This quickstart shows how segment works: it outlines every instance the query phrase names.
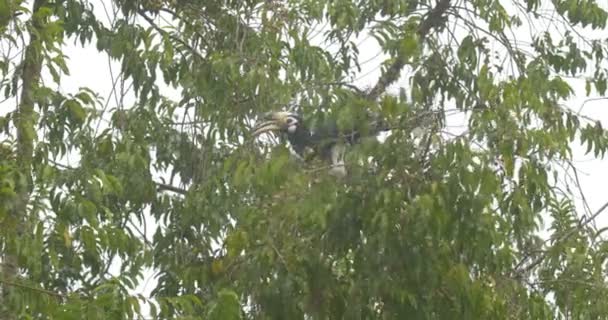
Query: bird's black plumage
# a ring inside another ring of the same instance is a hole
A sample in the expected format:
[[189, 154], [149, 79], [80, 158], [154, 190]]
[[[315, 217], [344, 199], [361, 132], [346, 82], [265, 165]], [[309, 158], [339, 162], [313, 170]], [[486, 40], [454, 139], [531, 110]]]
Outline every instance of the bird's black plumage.
[[360, 133], [355, 130], [340, 131], [335, 120], [331, 119], [324, 119], [316, 124], [312, 130], [304, 121], [302, 117], [296, 113], [280, 111], [282, 112], [273, 112], [266, 114], [258, 124], [253, 132], [254, 136], [267, 132], [278, 132], [285, 135], [291, 146], [296, 154], [305, 159], [309, 158], [310, 154], [318, 157], [332, 165], [333, 171], [336, 175], [344, 175], [345, 173], [343, 158], [346, 145], [356, 143], [360, 137]]

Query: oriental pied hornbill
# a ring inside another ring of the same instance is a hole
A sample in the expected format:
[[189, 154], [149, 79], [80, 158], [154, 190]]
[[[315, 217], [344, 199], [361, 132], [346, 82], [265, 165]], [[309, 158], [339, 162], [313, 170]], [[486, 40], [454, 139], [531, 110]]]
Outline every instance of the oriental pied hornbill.
[[[359, 139], [361, 135], [355, 129], [348, 132], [340, 132], [335, 121], [327, 120], [311, 129], [304, 122], [302, 117], [295, 113], [284, 111], [267, 113], [263, 117], [256, 125], [253, 132], [254, 137], [267, 132], [275, 132], [286, 135], [288, 141], [295, 152], [299, 156], [303, 159], [308, 159], [312, 156], [316, 156], [332, 165], [329, 173], [338, 176], [342, 176], [346, 175], [346, 171], [343, 159], [345, 151], [345, 145], [356, 143]], [[369, 135], [374, 135], [383, 130], [374, 120], [374, 125]]]

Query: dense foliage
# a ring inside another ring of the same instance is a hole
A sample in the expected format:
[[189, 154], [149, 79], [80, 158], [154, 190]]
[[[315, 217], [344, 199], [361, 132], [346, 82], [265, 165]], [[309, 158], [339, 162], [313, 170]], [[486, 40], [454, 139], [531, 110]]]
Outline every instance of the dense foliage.
[[[160, 319], [447, 319], [608, 318], [607, 243], [591, 222], [604, 208], [591, 217], [575, 210], [573, 188], [564, 188], [563, 168], [572, 158], [571, 143], [582, 143], [594, 157], [603, 157], [608, 147], [608, 136], [599, 122], [580, 116], [567, 102], [575, 95], [568, 79], [584, 79], [587, 90], [576, 95], [606, 94], [608, 42], [592, 38], [592, 30], [605, 30], [608, 13], [592, 0], [416, 0], [296, 0], [201, 1], [187, 0], [90, 1], [86, 0], [0, 0], [1, 81], [0, 142], [0, 319], [129, 319], [148, 316]], [[285, 144], [251, 140], [249, 131], [258, 114], [291, 106], [312, 122], [334, 118], [340, 127], [368, 128], [361, 114], [375, 111], [392, 130], [382, 142], [369, 138], [348, 150], [348, 176], [342, 179], [328, 175], [324, 163], [294, 160]], [[95, 49], [119, 68], [109, 97], [102, 97], [94, 86], [67, 93], [60, 85], [70, 80], [70, 51], [65, 48], [69, 44]], [[381, 74], [369, 87], [354, 85], [368, 66], [362, 57], [365, 50], [376, 45], [383, 51]], [[158, 281], [148, 297], [134, 290], [153, 273]], [[466, 128], [457, 132], [447, 127], [453, 114], [466, 118]]]

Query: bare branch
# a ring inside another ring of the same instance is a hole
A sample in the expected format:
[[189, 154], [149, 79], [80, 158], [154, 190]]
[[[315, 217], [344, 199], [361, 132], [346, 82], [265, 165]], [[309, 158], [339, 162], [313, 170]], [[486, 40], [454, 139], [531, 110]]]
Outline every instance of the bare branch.
[[188, 191], [184, 189], [176, 187], [171, 185], [155, 182], [159, 191], [170, 191], [176, 193], [185, 195]]

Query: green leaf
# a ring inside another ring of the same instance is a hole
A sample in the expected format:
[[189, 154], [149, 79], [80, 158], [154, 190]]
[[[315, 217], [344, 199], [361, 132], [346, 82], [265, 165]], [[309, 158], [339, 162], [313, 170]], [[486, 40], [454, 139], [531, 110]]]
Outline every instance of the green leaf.
[[234, 320], [241, 319], [241, 310], [239, 301], [238, 296], [235, 292], [227, 289], [223, 289], [219, 291], [217, 298], [210, 309], [209, 308], [208, 317], [209, 319], [226, 320]]
[[86, 112], [85, 110], [78, 101], [71, 99], [65, 101], [64, 105], [67, 109], [69, 113], [70, 117], [70, 118], [74, 123], [79, 125], [84, 123], [86, 118]]

